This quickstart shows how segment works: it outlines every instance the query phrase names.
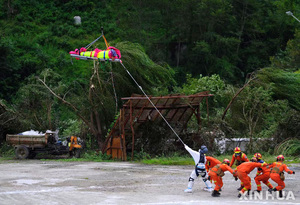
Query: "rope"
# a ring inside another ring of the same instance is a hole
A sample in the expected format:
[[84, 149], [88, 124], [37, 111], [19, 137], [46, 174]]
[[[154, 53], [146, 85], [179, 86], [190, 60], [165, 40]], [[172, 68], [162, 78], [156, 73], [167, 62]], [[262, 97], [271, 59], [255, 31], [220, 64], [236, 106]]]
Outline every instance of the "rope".
[[135, 83], [146, 97], [155, 109], [160, 115], [162, 118], [173, 132], [181, 142], [184, 146], [185, 144], [176, 132], [172, 127], [161, 113], [154, 104], [148, 96], [144, 91], [142, 88], [137, 82], [131, 74], [126, 68], [123, 64], [124, 63], [120, 62], [123, 67], [125, 70], [129, 75]]
[[[92, 42], [86, 46], [84, 47], [88, 50], [90, 47], [91, 46], [103, 36], [104, 37], [103, 33], [101, 36], [100, 36]], [[106, 40], [105, 41], [107, 44]]]
[[104, 35], [103, 36], [104, 40], [107, 48], [107, 50], [109, 46], [110, 46], [106, 39]]
[[112, 69], [111, 67], [111, 71], [110, 74], [111, 72], [111, 77], [114, 94], [115, 100], [116, 111], [116, 115], [118, 112], [118, 103], [116, 91], [115, 87], [113, 74]]

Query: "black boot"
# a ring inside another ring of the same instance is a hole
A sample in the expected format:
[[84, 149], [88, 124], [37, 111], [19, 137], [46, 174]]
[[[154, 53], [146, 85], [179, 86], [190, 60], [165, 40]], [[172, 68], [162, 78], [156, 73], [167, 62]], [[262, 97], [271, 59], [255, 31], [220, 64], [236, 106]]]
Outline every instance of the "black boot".
[[219, 197], [220, 195], [219, 191], [214, 190], [212, 194], [213, 197]]
[[259, 190], [255, 190], [251, 193], [253, 193], [253, 195], [257, 192], [258, 193], [262, 192]]
[[247, 192], [247, 195], [251, 195], [250, 194], [251, 189], [250, 188]]
[[236, 190], [241, 191], [244, 187], [245, 186], [242, 186]]
[[282, 190], [280, 190], [279, 193], [279, 197], [282, 198], [283, 196]]

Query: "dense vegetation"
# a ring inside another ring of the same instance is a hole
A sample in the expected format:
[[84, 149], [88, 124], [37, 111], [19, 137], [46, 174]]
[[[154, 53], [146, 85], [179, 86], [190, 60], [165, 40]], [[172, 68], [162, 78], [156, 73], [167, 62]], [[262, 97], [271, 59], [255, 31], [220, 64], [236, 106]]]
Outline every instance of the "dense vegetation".
[[[154, 95], [165, 95], [171, 93], [193, 94], [201, 91], [210, 90], [214, 97], [209, 99], [210, 119], [206, 119], [206, 113], [202, 112], [203, 126], [200, 132], [194, 118], [189, 124], [183, 139], [195, 148], [208, 139], [224, 137], [249, 137], [251, 142], [249, 148], [252, 151], [264, 149], [266, 151], [287, 150], [288, 154], [299, 154], [300, 120], [300, 23], [284, 13], [289, 10], [300, 17], [300, 4], [295, 0], [199, 0], [155, 0], [149, 1], [143, 0], [103, 1], [69, 0], [39, 1], [3, 0], [0, 6], [0, 54], [0, 142], [4, 142], [6, 133], [17, 133], [31, 129], [42, 131], [59, 129], [62, 136], [77, 135], [85, 139], [88, 143], [89, 148], [101, 148], [106, 135], [115, 119], [122, 104], [121, 97], [127, 97], [134, 93], [141, 93], [121, 65], [73, 60], [73, 65], [67, 52], [87, 45], [101, 35], [101, 25], [109, 44], [121, 50], [123, 63], [147, 93]], [[152, 141], [155, 146], [161, 144], [160, 136], [167, 136], [166, 129], [156, 129], [158, 125], [154, 124], [143, 130], [146, 138], [155, 130], [157, 135], [157, 141]], [[150, 147], [138, 150], [154, 154], [167, 154], [171, 149], [159, 149], [155, 151]], [[271, 144], [254, 144], [257, 138], [273, 139]], [[201, 136], [199, 142], [191, 141], [190, 132]], [[105, 48], [104, 42], [101, 38], [92, 48]], [[74, 25], [74, 16], [81, 16], [82, 25]], [[224, 112], [231, 99], [235, 99], [226, 114]], [[243, 87], [242, 92], [234, 98], [234, 95]], [[210, 141], [210, 149], [216, 146]], [[289, 138], [294, 146], [289, 146]]]

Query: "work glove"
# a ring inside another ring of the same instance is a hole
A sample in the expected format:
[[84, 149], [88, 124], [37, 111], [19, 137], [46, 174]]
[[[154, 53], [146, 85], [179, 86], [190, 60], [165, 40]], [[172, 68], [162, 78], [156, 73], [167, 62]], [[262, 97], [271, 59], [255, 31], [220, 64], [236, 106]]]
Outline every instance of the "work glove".
[[233, 171], [233, 176], [236, 177], [237, 177], [237, 175], [236, 171]]
[[211, 179], [211, 177], [209, 175], [208, 178], [209, 182]]
[[295, 171], [293, 171], [293, 174], [295, 174]]
[[238, 177], [235, 177], [235, 181], [239, 180], [238, 179]]

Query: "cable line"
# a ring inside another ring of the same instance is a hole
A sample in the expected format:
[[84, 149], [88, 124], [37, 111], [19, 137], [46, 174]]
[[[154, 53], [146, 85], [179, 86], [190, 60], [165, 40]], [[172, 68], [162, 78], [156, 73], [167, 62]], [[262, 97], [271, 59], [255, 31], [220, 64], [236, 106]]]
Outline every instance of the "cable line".
[[155, 109], [160, 115], [162, 118], [173, 132], [181, 142], [184, 146], [185, 144], [176, 132], [165, 118], [157, 108], [148, 96], [144, 91], [142, 88], [137, 82], [131, 74], [126, 68], [121, 61], [120, 63], [123, 67], [125, 70], [129, 75], [135, 83], [146, 97]]

